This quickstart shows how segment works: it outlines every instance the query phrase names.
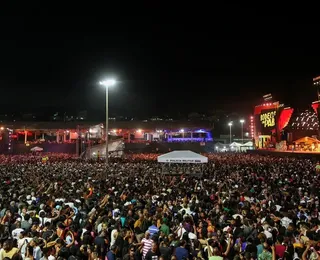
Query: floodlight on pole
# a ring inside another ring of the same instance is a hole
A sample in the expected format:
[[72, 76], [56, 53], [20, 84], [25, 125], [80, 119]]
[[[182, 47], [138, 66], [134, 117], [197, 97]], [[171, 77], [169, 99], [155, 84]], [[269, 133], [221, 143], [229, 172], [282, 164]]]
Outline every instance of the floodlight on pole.
[[114, 86], [116, 84], [116, 80], [114, 79], [106, 79], [108, 80], [100, 81], [99, 84], [104, 86], [107, 87]]
[[244, 119], [240, 119], [241, 126], [242, 128], [241, 127], [242, 133], [241, 131], [242, 137], [242, 145], [244, 143], [243, 130], [243, 125], [245, 121]]
[[107, 79], [103, 81], [101, 81], [98, 83], [106, 88], [106, 120], [105, 125], [106, 123], [105, 131], [106, 150], [105, 148], [106, 155], [106, 164], [108, 164], [108, 134], [109, 130], [108, 123], [109, 119], [108, 110], [108, 93], [109, 87], [111, 87], [115, 85], [116, 84], [116, 80], [111, 78], [112, 79]]
[[230, 145], [232, 142], [232, 130], [231, 130], [233, 123], [231, 122], [228, 123], [230, 130]]

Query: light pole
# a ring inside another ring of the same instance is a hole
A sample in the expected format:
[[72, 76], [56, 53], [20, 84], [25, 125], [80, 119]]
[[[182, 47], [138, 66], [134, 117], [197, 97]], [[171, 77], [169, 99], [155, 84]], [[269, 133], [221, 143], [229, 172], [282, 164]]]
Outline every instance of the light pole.
[[232, 142], [232, 130], [231, 130], [233, 123], [231, 122], [228, 123], [230, 130], [230, 145]]
[[106, 164], [108, 164], [108, 127], [109, 129], [108, 124], [109, 117], [108, 112], [108, 91], [109, 87], [114, 86], [116, 84], [116, 80], [112, 79], [108, 79], [100, 82], [98, 83], [106, 88], [106, 114], [105, 131], [106, 151]]
[[241, 135], [242, 133], [242, 145], [244, 143], [243, 132], [243, 125], [245, 121], [246, 120], [242, 119], [240, 121], [242, 127], [241, 131], [242, 129]]
[[180, 131], [182, 134], [183, 139], [184, 137], [184, 129], [181, 129]]

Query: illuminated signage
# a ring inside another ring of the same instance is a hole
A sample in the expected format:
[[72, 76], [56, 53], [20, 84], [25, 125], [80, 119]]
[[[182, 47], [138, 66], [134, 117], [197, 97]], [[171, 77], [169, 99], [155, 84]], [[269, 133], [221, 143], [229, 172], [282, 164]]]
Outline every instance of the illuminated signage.
[[276, 111], [269, 111], [271, 112], [261, 113], [260, 116], [260, 121], [264, 128], [270, 127], [274, 127], [275, 125], [275, 121]]

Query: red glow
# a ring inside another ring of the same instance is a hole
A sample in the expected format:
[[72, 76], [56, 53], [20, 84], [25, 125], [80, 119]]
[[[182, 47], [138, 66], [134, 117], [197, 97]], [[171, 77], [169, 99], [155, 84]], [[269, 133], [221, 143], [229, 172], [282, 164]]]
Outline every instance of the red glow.
[[[25, 131], [27, 132], [27, 136], [33, 136], [33, 133], [29, 131]], [[17, 134], [21, 135], [25, 135], [25, 132], [23, 131], [19, 131], [21, 132], [17, 132]]]
[[312, 103], [312, 107], [314, 110], [316, 114], [318, 114], [319, 102], [314, 102], [316, 103]]
[[280, 131], [286, 127], [289, 122], [291, 117], [293, 113], [293, 108], [286, 108], [282, 110], [279, 117], [278, 126], [278, 130]]

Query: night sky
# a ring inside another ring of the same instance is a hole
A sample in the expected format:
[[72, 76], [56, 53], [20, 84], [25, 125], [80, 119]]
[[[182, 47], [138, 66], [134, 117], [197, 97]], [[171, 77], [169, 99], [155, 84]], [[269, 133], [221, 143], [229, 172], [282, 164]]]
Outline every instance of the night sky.
[[0, 43], [1, 71], [0, 83], [1, 97], [0, 110], [31, 111], [57, 109], [68, 111], [83, 110], [104, 114], [104, 91], [98, 82], [108, 76], [115, 76], [120, 82], [116, 87], [110, 90], [110, 113], [116, 115], [128, 115], [141, 116], [170, 114], [178, 112], [185, 114], [195, 111], [204, 112], [220, 108], [231, 112], [250, 113], [263, 94], [272, 93], [275, 98], [296, 108], [307, 108], [317, 97], [312, 85], [312, 78], [320, 74], [320, 50], [317, 32], [318, 24], [289, 12], [276, 14], [268, 11], [231, 5], [221, 9], [212, 11], [211, 15], [191, 15], [176, 13], [166, 15], [154, 5], [146, 5], [138, 12], [124, 13], [118, 12], [116, 17], [86, 16], [62, 16], [50, 14], [40, 17], [38, 10], [20, 15], [0, 17], [2, 35]]

